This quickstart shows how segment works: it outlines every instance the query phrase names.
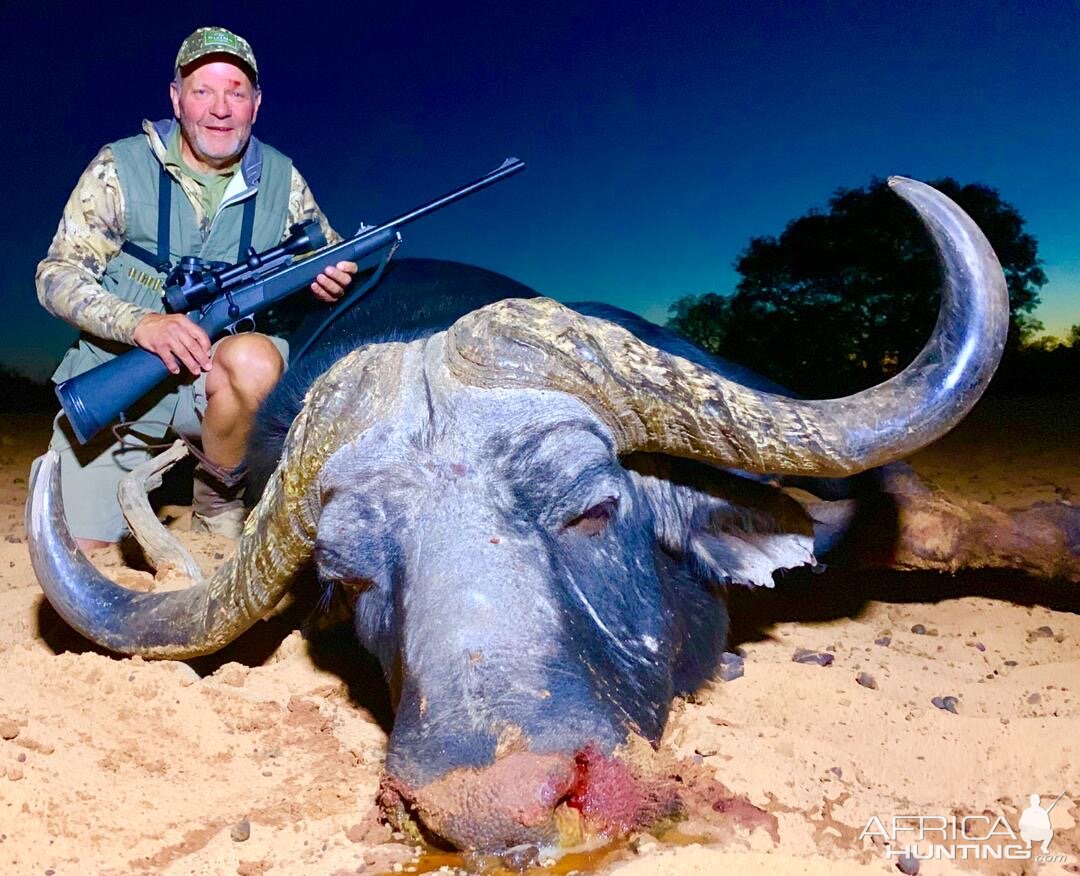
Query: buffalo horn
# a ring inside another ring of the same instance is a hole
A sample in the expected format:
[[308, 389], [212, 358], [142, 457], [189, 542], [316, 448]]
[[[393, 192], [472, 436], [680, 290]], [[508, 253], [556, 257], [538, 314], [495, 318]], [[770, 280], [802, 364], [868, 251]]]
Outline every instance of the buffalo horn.
[[446, 355], [449, 372], [464, 383], [481, 386], [548, 388], [576, 395], [611, 427], [621, 452], [644, 451], [693, 458], [758, 473], [845, 476], [907, 456], [947, 432], [966, 414], [985, 389], [1001, 357], [1010, 318], [1007, 288], [998, 260], [980, 229], [958, 206], [931, 186], [895, 176], [889, 186], [915, 209], [934, 240], [943, 267], [944, 283], [938, 321], [926, 346], [904, 371], [882, 384], [850, 396], [831, 400], [797, 400], [747, 388], [682, 358], [649, 346], [616, 324], [579, 315], [549, 299], [512, 299], [488, 306], [459, 320], [448, 332]]
[[365, 429], [396, 398], [403, 344], [390, 344], [375, 348], [362, 348], [343, 358], [310, 388], [303, 410], [289, 430], [282, 459], [249, 517], [235, 552], [209, 579], [195, 580], [187, 589], [164, 592], [138, 592], [119, 586], [100, 573], [80, 551], [66, 524], [60, 485], [60, 457], [51, 450], [35, 462], [26, 510], [26, 526], [33, 569], [50, 603], [69, 624], [91, 640], [114, 651], [158, 658], [183, 659], [210, 653], [231, 642], [278, 603], [299, 567], [311, 557], [319, 513], [319, 474], [330, 455]]

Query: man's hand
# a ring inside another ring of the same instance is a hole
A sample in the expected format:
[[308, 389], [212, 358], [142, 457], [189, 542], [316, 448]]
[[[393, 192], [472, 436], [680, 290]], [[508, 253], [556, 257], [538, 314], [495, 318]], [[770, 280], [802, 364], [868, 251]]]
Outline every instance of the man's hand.
[[157, 355], [173, 374], [179, 374], [183, 364], [194, 376], [211, 369], [210, 351], [211, 341], [204, 330], [182, 314], [152, 314], [143, 317], [134, 330], [134, 340], [138, 346]]
[[315, 297], [324, 302], [331, 303], [335, 302], [340, 298], [358, 270], [357, 263], [348, 261], [342, 261], [333, 266], [328, 266], [316, 279], [310, 287]]

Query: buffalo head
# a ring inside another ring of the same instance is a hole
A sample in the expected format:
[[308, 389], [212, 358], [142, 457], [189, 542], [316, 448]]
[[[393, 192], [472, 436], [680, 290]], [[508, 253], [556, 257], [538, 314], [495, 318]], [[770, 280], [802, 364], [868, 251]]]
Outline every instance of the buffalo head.
[[314, 380], [234, 554], [212, 577], [178, 593], [133, 593], [106, 580], [79, 554], [63, 522], [53, 460], [45, 459], [36, 476], [27, 519], [35, 570], [53, 606], [78, 630], [111, 649], [153, 657], [185, 658], [221, 648], [276, 605], [299, 568], [313, 559], [320, 576], [352, 597], [358, 638], [380, 661], [397, 702], [382, 801], [399, 823], [412, 819], [462, 848], [501, 849], [522, 842], [551, 842], [575, 818], [603, 830], [620, 830], [668, 813], [673, 804], [624, 753], [628, 740], [659, 741], [673, 695], [691, 690], [712, 674], [727, 631], [723, 589], [730, 583], [771, 586], [773, 571], [814, 562], [814, 522], [793, 499], [757, 480], [734, 473], [843, 477], [902, 457], [943, 434], [963, 417], [988, 383], [1003, 348], [1009, 313], [1004, 277], [984, 236], [955, 205], [927, 186], [898, 178], [892, 186], [919, 211], [937, 244], [944, 267], [943, 303], [933, 336], [916, 360], [893, 380], [848, 398], [804, 402], [740, 385], [704, 364], [657, 349], [612, 322], [582, 315], [547, 299], [510, 299], [483, 307], [424, 339], [358, 346]]

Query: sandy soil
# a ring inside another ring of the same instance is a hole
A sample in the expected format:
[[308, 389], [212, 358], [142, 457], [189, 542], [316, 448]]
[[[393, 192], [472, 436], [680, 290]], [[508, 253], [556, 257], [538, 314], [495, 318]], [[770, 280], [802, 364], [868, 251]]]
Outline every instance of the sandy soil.
[[[659, 841], [647, 836], [537, 872], [593, 871], [629, 874], [898, 872], [879, 840], [858, 837], [872, 817], [1003, 815], [1015, 831], [1029, 794], [1065, 795], [1050, 815], [1056, 833], [1051, 849], [1064, 863], [923, 861], [920, 872], [1080, 872], [1080, 600], [1075, 588], [998, 575], [793, 575], [773, 593], [743, 595], [734, 601], [736, 644], [746, 650], [746, 675], [676, 703], [662, 749], [693, 774], [716, 780], [775, 819], [728, 825], [719, 799]], [[0, 429], [0, 873], [327, 874], [430, 871], [462, 865], [461, 859], [424, 854], [392, 838], [373, 809], [388, 721], [384, 690], [346, 636], [332, 632], [308, 640], [292, 630], [304, 617], [296, 613], [263, 624], [223, 655], [189, 664], [121, 659], [97, 651], [68, 629], [42, 600], [27, 557], [21, 520], [29, 461], [46, 444], [47, 422], [39, 418], [6, 418]], [[1075, 500], [1080, 493], [1080, 401], [985, 402], [957, 432], [915, 458], [917, 470], [948, 488], [1013, 510], [1035, 501]], [[831, 666], [796, 664], [791, 657], [799, 647], [831, 653]], [[118, 553], [103, 552], [95, 560], [118, 575], [124, 562]], [[228, 547], [223, 543], [196, 543], [207, 564]], [[134, 587], [149, 581], [149, 573], [125, 571], [121, 579]], [[932, 698], [955, 696], [957, 714], [934, 707]]]

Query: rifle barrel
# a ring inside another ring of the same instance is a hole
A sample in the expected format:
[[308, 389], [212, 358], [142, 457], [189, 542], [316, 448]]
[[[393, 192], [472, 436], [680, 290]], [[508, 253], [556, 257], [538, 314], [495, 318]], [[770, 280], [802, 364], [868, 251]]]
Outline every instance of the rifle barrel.
[[464, 186], [449, 192], [395, 218], [378, 227], [401, 226], [470, 195], [524, 169], [525, 162], [516, 158], [507, 158], [502, 165], [489, 173]]

